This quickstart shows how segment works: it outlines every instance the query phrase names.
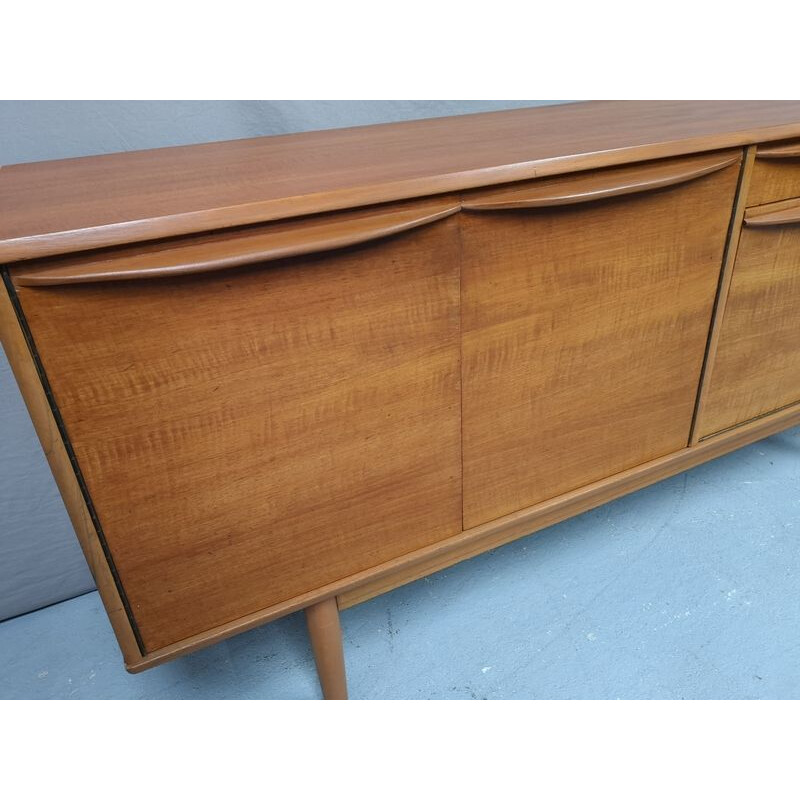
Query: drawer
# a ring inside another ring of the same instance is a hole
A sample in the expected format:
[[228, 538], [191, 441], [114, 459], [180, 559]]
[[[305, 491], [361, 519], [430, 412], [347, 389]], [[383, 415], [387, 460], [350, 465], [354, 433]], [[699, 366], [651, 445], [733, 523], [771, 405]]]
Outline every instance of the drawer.
[[211, 235], [14, 267], [11, 272], [16, 293], [147, 653], [281, 603], [459, 532], [461, 528], [460, 468], [458, 198], [441, 198]]
[[722, 320], [718, 345], [708, 380], [708, 392], [698, 423], [699, 436], [705, 437], [728, 429], [800, 401], [800, 199], [760, 207], [747, 212]]
[[773, 143], [761, 145], [757, 148], [756, 158], [747, 199], [747, 206], [755, 206], [796, 197], [800, 197], [800, 139], [787, 142]]

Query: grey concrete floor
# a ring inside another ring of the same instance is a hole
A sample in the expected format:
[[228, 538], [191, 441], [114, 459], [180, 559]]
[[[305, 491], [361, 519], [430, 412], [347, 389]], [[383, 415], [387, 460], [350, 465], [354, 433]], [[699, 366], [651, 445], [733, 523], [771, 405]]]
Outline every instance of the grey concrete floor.
[[[800, 698], [800, 427], [783, 433], [344, 612], [342, 616], [351, 697], [364, 699], [639, 698]], [[97, 593], [91, 593], [0, 624], [0, 698], [314, 698], [320, 695], [302, 615], [296, 614], [137, 676], [126, 674]]]

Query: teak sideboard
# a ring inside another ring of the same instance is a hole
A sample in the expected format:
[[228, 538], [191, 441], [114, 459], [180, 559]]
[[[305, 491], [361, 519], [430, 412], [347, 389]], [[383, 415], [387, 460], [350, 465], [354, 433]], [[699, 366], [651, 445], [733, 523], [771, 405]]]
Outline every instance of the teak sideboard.
[[138, 671], [304, 608], [325, 697], [347, 696], [338, 611], [800, 422], [800, 102], [639, 102], [582, 103], [2, 167], [0, 171], [0, 334], [130, 671]]

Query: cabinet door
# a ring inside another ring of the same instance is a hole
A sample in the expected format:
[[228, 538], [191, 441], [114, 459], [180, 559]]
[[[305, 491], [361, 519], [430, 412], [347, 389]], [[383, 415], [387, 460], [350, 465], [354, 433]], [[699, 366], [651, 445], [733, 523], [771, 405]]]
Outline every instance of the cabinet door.
[[731, 151], [543, 181], [464, 197], [461, 224], [462, 245], [464, 525], [468, 528], [564, 493], [687, 446], [742, 153]]
[[713, 363], [709, 365], [708, 390], [698, 421], [698, 430], [701, 437], [724, 430], [800, 401], [800, 199], [747, 210]]
[[288, 600], [458, 532], [461, 526], [460, 433], [458, 198], [384, 208], [201, 238], [159, 248], [137, 247], [118, 257], [105, 254], [14, 269], [13, 277], [21, 307], [146, 650], [151, 651]]

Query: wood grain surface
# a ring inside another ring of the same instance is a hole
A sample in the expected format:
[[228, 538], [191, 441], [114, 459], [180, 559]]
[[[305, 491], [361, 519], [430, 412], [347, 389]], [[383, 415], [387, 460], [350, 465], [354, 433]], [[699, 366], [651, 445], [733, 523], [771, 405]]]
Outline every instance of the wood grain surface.
[[[559, 209], [462, 213], [463, 417], [463, 469], [464, 527], [473, 527], [687, 446], [738, 175], [737, 165], [685, 184], [648, 193]], [[498, 189], [477, 196], [490, 201]]]
[[8, 166], [0, 168], [0, 261], [6, 262], [215, 229], [539, 177], [800, 136], [800, 102], [781, 101], [598, 101], [216, 143]]
[[418, 201], [356, 212], [343, 212], [281, 223], [270, 223], [227, 232], [178, 238], [166, 241], [41, 260], [17, 274], [16, 283], [21, 286], [70, 284], [172, 276], [207, 272], [340, 248], [363, 243], [429, 224], [459, 211], [459, 202], [446, 198]]
[[456, 533], [461, 527], [459, 412], [459, 291], [457, 222], [452, 217], [391, 238], [343, 250], [210, 274], [148, 281], [51, 287], [19, 287], [18, 294], [148, 652], [308, 592]]
[[724, 257], [722, 270], [706, 352], [690, 439], [690, 446], [696, 446], [700, 440], [699, 420], [702, 415], [708, 393], [712, 373], [721, 332], [723, 319], [731, 282], [743, 222], [746, 210], [745, 205], [755, 162], [756, 146], [748, 146], [745, 150]]
[[771, 227], [781, 225], [800, 223], [800, 198], [784, 201], [762, 205], [748, 210], [744, 219], [744, 224], [748, 227]]
[[758, 148], [758, 158], [763, 159], [775, 159], [800, 158], [800, 140], [788, 142], [782, 142], [760, 145]]
[[[800, 424], [800, 405], [795, 405], [705, 440], [696, 445], [640, 465], [620, 473], [466, 531], [461, 534], [362, 575], [353, 577], [347, 587], [342, 587], [337, 597], [340, 609], [348, 608], [397, 587], [555, 524], [754, 442]], [[174, 653], [165, 653], [155, 659], [174, 657]]]
[[749, 191], [747, 195], [747, 206], [754, 206], [792, 198], [800, 197], [800, 141], [767, 146], [761, 145], [757, 148], [757, 155]]
[[321, 687], [325, 699], [334, 700], [346, 700], [348, 696], [342, 637], [338, 609], [335, 598], [331, 597], [306, 608], [306, 620]]
[[800, 424], [800, 405], [796, 405], [736, 428], [679, 451], [586, 486], [580, 489], [452, 536], [265, 610], [256, 612], [149, 654], [128, 666], [129, 671], [136, 673], [254, 628], [335, 595], [340, 608], [345, 608], [415, 579], [537, 531], [615, 499], [769, 436]]
[[746, 228], [742, 231], [705, 403], [697, 424], [700, 435], [705, 437], [800, 401], [800, 224], [771, 227]]
[[141, 659], [142, 653], [106, 554], [97, 532], [93, 519], [39, 374], [4, 281], [0, 286], [0, 340], [24, 399], [39, 440], [91, 573], [100, 593], [102, 601], [126, 663], [138, 663]]
[[[131, 671], [137, 671], [306, 607], [330, 695], [344, 693], [333, 597], [343, 607], [558, 521], [798, 422], [800, 403], [800, 225], [794, 224], [800, 189], [800, 102], [658, 102], [587, 103], [4, 167], [0, 172], [0, 262], [9, 262], [13, 285], [0, 300], [0, 333]], [[750, 145], [739, 202], [733, 203], [743, 145]], [[729, 223], [733, 236], [720, 274]], [[706, 382], [697, 398], [704, 355]]]
[[596, 170], [578, 175], [569, 175], [560, 180], [548, 180], [525, 183], [522, 187], [514, 186], [489, 194], [475, 194], [464, 200], [461, 207], [468, 210], [493, 210], [541, 208], [590, 202], [667, 187], [687, 182], [711, 173], [737, 162], [740, 157], [738, 151], [721, 153], [646, 163], [610, 170]]

